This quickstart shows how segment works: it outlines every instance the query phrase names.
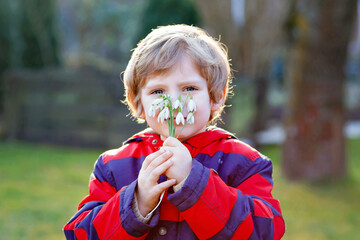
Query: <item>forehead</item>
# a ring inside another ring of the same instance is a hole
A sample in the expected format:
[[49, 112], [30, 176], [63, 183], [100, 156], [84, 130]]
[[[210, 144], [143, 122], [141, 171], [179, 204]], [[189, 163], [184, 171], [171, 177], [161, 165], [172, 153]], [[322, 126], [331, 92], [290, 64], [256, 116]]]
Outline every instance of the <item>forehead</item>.
[[190, 57], [185, 54], [180, 58], [178, 60], [173, 66], [168, 69], [162, 70], [163, 71], [158, 71], [148, 76], [145, 81], [145, 86], [148, 86], [162, 82], [170, 81], [173, 82], [195, 82], [193, 83], [199, 82], [206, 81], [202, 76], [199, 66], [193, 61], [191, 57]]

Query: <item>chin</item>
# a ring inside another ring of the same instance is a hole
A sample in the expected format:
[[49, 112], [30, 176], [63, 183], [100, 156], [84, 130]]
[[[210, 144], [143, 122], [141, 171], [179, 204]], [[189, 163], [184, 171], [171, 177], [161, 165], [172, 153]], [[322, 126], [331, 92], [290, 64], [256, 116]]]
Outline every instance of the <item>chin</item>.
[[[184, 130], [183, 130], [178, 138], [178, 140], [182, 142], [187, 140], [193, 136], [197, 134], [193, 129], [186, 129], [186, 126]], [[177, 131], [176, 135], [176, 137], [178, 133]]]

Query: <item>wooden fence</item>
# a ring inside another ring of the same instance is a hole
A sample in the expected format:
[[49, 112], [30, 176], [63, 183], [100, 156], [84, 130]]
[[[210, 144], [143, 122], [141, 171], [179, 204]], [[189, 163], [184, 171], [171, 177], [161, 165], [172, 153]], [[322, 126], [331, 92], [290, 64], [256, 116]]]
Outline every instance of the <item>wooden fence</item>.
[[70, 145], [85, 146], [114, 147], [118, 146], [134, 133], [144, 128], [146, 125], [139, 125], [127, 116], [129, 112], [126, 106], [119, 101], [123, 99], [123, 84], [120, 79], [119, 75], [102, 72], [93, 68], [85, 68], [81, 69], [65, 69], [25, 70], [8, 72], [4, 77], [5, 81], [5, 129], [7, 138], [34, 141], [57, 143]]

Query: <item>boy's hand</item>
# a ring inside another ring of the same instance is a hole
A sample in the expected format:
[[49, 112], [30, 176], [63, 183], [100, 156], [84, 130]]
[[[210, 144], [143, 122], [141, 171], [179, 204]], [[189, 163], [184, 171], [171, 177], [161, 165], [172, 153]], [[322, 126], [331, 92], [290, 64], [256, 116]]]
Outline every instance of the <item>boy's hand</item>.
[[170, 179], [176, 179], [177, 183], [179, 183], [189, 175], [192, 167], [192, 158], [190, 153], [186, 147], [177, 139], [173, 137], [169, 137], [164, 141], [163, 145], [163, 149], [167, 150], [173, 153], [173, 154], [170, 159], [173, 163], [173, 164], [165, 173], [166, 176]]
[[142, 215], [145, 216], [156, 206], [159, 200], [161, 193], [176, 183], [176, 179], [170, 179], [166, 181], [159, 184], [157, 182], [160, 176], [166, 172], [173, 164], [173, 163], [170, 159], [173, 154], [170, 152], [162, 149], [158, 151], [151, 154], [146, 157], [139, 172], [137, 189], [135, 193], [137, 198], [138, 203], [138, 207]]

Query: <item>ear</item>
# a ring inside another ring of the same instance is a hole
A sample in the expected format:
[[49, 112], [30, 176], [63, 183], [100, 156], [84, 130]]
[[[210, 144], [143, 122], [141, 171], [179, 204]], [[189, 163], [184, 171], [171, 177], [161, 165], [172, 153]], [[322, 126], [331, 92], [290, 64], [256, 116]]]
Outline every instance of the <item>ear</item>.
[[224, 89], [221, 94], [220, 98], [217, 102], [213, 102], [212, 100], [211, 107], [211, 111], [216, 111], [220, 109], [223, 104], [225, 99], [225, 95], [226, 89]]
[[137, 113], [138, 111], [138, 117], [146, 121], [146, 115], [144, 109], [141, 104], [141, 102], [138, 106]]

